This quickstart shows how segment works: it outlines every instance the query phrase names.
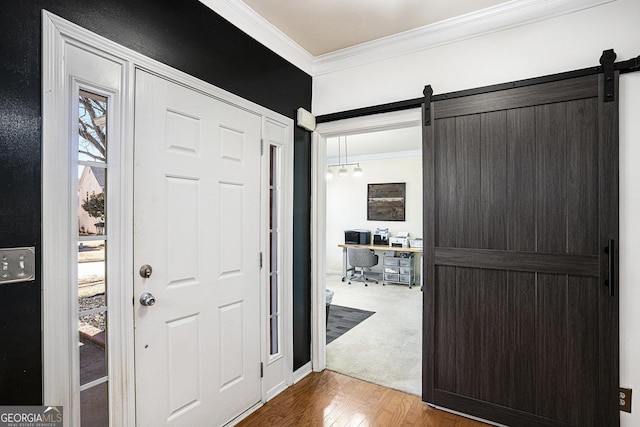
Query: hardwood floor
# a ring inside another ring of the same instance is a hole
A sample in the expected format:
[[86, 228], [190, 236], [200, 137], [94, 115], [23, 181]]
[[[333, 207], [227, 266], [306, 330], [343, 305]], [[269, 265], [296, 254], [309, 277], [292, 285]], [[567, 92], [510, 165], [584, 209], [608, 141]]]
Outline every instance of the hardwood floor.
[[445, 427], [482, 427], [486, 424], [461, 417], [429, 407], [419, 397], [359, 380], [334, 372], [326, 370], [319, 373], [314, 372], [283, 392], [237, 425], [241, 427], [264, 426], [333, 426], [337, 427], [350, 426], [382, 426], [386, 427], [405, 426]]

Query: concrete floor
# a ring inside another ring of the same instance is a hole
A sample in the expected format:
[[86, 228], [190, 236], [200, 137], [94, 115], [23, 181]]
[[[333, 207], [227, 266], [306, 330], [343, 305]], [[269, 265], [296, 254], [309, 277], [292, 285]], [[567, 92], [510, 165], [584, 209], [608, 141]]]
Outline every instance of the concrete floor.
[[[81, 408], [81, 423], [83, 426], [96, 427], [108, 426], [108, 386], [106, 382], [80, 392]], [[106, 376], [106, 355], [104, 347], [98, 345], [88, 340], [80, 338], [80, 381], [82, 385]]]

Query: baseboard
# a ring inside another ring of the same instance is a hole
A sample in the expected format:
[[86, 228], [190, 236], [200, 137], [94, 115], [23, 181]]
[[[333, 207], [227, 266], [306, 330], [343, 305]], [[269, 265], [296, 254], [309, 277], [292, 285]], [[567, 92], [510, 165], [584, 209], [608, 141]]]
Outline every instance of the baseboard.
[[266, 394], [265, 398], [267, 402], [274, 398], [289, 387], [285, 382], [282, 382], [270, 390], [266, 392]]
[[301, 380], [312, 372], [312, 364], [313, 363], [309, 362], [297, 370], [293, 372], [293, 383], [295, 384]]

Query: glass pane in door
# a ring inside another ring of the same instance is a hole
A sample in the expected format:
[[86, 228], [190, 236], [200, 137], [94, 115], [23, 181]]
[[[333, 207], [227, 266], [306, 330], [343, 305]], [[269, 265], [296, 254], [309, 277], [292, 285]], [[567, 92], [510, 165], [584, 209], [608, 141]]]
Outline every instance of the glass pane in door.
[[269, 341], [270, 355], [275, 355], [279, 353], [280, 349], [279, 343], [281, 327], [280, 306], [280, 288], [281, 284], [279, 268], [280, 236], [279, 211], [280, 207], [279, 202], [279, 170], [278, 147], [271, 145], [269, 152], [270, 156], [269, 161], [269, 242]]
[[77, 218], [78, 228], [78, 281], [77, 285], [78, 317], [79, 384], [80, 396], [80, 415], [82, 426], [109, 426], [108, 398], [108, 342], [107, 338], [108, 316], [107, 295], [108, 283], [106, 275], [108, 261], [106, 257], [108, 219], [106, 213], [108, 195], [106, 186], [108, 165], [107, 159], [108, 97], [86, 91], [80, 91], [78, 99], [78, 162], [77, 166], [78, 198]]
[[101, 236], [106, 234], [105, 221], [106, 204], [105, 203], [107, 170], [103, 165], [91, 164], [84, 162], [87, 164], [79, 164], [78, 169], [78, 236]]
[[107, 376], [107, 364], [105, 335], [106, 335], [105, 327], [101, 325], [105, 322], [105, 312], [79, 317], [79, 341], [80, 363], [80, 385], [83, 386]]
[[102, 163], [106, 163], [107, 155], [107, 118], [108, 106], [106, 97], [86, 91], [80, 91], [79, 99], [78, 120], [79, 143], [78, 144], [78, 158], [80, 162], [84, 161]]
[[108, 413], [108, 382], [104, 382], [81, 392], [80, 398], [81, 412], [81, 425], [87, 427], [105, 427], [109, 426]]

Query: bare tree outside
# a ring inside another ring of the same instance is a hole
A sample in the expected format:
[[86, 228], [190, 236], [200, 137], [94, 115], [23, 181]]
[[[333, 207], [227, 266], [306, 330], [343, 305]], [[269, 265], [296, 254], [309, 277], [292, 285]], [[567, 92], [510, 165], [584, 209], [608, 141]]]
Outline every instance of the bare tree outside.
[[[79, 159], [92, 162], [106, 163], [107, 143], [106, 125], [107, 111], [107, 103], [104, 97], [97, 96], [87, 92], [81, 91], [79, 97], [78, 133], [79, 131], [78, 150]], [[91, 217], [99, 219], [99, 222], [93, 225], [104, 230], [105, 212], [105, 200], [104, 193], [97, 193], [87, 197], [82, 203], [82, 207]]]
[[106, 127], [107, 103], [103, 100], [93, 98], [90, 93], [82, 92], [79, 98], [79, 155], [84, 155], [86, 160], [96, 161], [102, 163], [106, 162], [107, 137], [106, 132]]

